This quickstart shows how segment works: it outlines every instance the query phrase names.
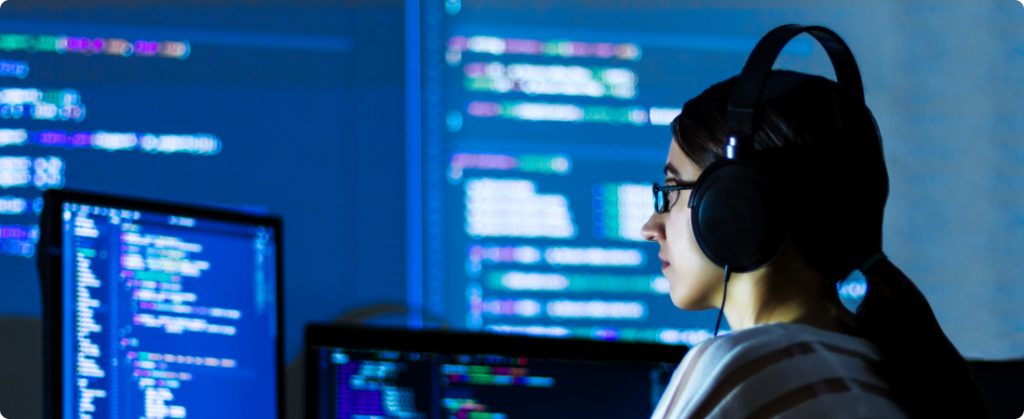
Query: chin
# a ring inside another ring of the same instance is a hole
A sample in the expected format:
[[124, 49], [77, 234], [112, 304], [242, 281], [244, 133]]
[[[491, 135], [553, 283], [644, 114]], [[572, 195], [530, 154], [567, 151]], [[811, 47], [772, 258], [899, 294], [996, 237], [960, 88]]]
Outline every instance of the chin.
[[664, 273], [669, 282], [669, 295], [674, 306], [680, 309], [690, 311], [698, 311], [713, 308], [718, 309], [718, 303], [714, 297], [721, 285], [720, 281], [716, 281], [713, 275], [705, 269], [694, 269], [682, 271], [673, 270]]
[[690, 282], [685, 284], [670, 284], [669, 295], [673, 305], [682, 310], [691, 311], [699, 311], [713, 308], [717, 309], [718, 305], [712, 302], [712, 297], [714, 290], [704, 286], [702, 282]]
[[684, 292], [682, 295], [670, 291], [670, 298], [673, 305], [682, 310], [693, 311], [703, 310], [707, 308], [701, 299], [695, 298], [691, 295], [686, 295]]

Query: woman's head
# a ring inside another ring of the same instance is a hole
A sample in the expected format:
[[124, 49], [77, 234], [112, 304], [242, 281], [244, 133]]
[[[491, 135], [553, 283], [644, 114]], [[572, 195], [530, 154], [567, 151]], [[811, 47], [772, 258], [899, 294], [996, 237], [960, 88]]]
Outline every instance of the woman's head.
[[[868, 290], [856, 313], [856, 332], [872, 341], [882, 353], [881, 373], [889, 381], [893, 397], [914, 417], [950, 416], [975, 417], [984, 415], [984, 408], [966, 362], [941, 330], [926, 299], [902, 271], [885, 258], [865, 269], [862, 264], [882, 250], [882, 220], [889, 188], [880, 135], [872, 114], [856, 94], [825, 78], [774, 70], [768, 84], [751, 156], [774, 185], [786, 203], [784, 211], [789, 234], [780, 256], [761, 269], [770, 269], [778, 263], [792, 264], [795, 259], [822, 277], [834, 297], [835, 284], [860, 267], [867, 281]], [[688, 190], [674, 192], [670, 211], [653, 215], [643, 228], [644, 237], [658, 242], [673, 303], [683, 309], [717, 308], [723, 272], [699, 250], [692, 230]], [[726, 121], [729, 100], [736, 83], [735, 76], [712, 86], [685, 104], [681, 113], [672, 123], [673, 139], [667, 160], [666, 183], [686, 184], [694, 182], [707, 167], [723, 157], [728, 130]], [[939, 407], [932, 400], [948, 401]]]
[[[774, 71], [769, 80], [760, 126], [755, 136], [753, 158], [778, 187], [777, 192], [786, 204], [783, 210], [789, 224], [789, 239], [786, 245], [794, 248], [785, 255], [802, 255], [805, 263], [833, 283], [843, 279], [862, 262], [880, 250], [882, 215], [888, 191], [888, 181], [878, 132], [870, 112], [857, 97], [836, 83], [824, 78], [786, 71]], [[644, 228], [645, 236], [661, 245], [661, 257], [670, 264], [664, 273], [670, 279], [673, 302], [680, 308], [693, 309], [717, 307], [716, 294], [721, 287], [721, 272], [697, 247], [690, 224], [690, 209], [685, 207], [690, 191], [680, 191], [674, 196], [676, 203], [668, 213], [653, 215]], [[729, 99], [736, 84], [735, 76], [712, 86], [685, 104], [682, 112], [672, 123], [673, 138], [666, 164], [666, 183], [693, 182], [709, 165], [723, 157], [728, 130], [726, 120]]]

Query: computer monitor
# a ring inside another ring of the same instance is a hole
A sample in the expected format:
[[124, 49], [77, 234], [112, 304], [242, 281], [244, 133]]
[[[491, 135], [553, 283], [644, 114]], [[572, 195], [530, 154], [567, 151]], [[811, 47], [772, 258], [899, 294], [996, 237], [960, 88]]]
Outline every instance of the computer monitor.
[[80, 192], [52, 190], [45, 192], [38, 254], [44, 301], [45, 394], [44, 415], [55, 418], [215, 418], [230, 417], [267, 418], [283, 417], [282, 365], [281, 220], [276, 217], [130, 199]]
[[646, 417], [652, 412], [685, 348], [676, 346], [507, 335], [415, 330], [379, 329], [312, 325], [306, 330], [306, 406], [308, 418], [404, 417], [409, 418], [489, 418]]

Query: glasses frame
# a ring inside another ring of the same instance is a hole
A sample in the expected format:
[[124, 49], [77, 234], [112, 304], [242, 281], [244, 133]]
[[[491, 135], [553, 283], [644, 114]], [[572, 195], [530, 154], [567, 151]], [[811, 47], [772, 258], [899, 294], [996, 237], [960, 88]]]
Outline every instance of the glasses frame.
[[677, 193], [677, 200], [672, 200], [670, 195], [673, 192], [684, 190], [691, 190], [695, 187], [696, 183], [686, 183], [671, 185], [662, 185], [655, 182], [652, 185], [652, 192], [654, 200], [655, 213], [662, 214], [669, 212], [679, 198]]

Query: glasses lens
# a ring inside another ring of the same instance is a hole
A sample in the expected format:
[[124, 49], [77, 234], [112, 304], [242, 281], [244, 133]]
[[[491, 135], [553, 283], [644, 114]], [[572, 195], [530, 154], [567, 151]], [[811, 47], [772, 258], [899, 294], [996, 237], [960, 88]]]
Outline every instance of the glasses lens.
[[655, 210], [656, 213], [663, 213], [667, 211], [668, 196], [667, 192], [663, 190], [661, 186], [656, 183], [653, 186], [653, 190]]
[[661, 209], [660, 200], [659, 186], [656, 182], [652, 184], [652, 189], [654, 208], [656, 213], [660, 213], [660, 207]]

